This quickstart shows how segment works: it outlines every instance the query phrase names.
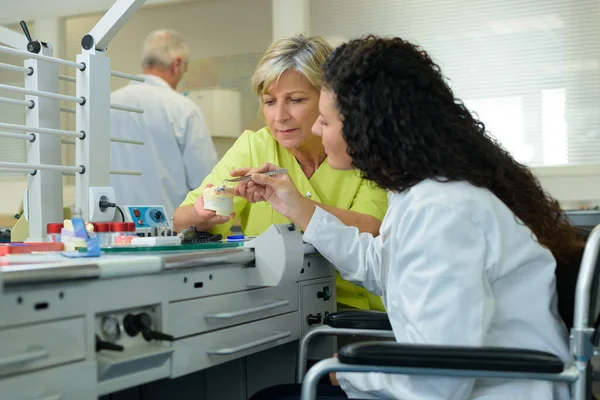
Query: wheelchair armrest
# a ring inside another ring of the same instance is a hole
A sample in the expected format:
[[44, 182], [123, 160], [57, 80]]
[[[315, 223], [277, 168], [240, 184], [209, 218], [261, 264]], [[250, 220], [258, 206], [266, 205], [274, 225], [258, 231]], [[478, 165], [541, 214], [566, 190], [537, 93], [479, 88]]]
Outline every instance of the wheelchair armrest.
[[362, 342], [351, 344], [340, 349], [338, 356], [340, 362], [348, 364], [361, 365], [408, 367], [434, 369], [473, 370], [559, 374], [563, 372], [564, 366], [560, 358], [552, 354], [540, 351], [514, 348], [482, 347], [443, 346], [431, 345], [410, 345], [391, 342]]
[[324, 324], [334, 328], [360, 329], [379, 330], [392, 330], [392, 328], [388, 318], [387, 313], [375, 311], [344, 311], [330, 314], [325, 317], [323, 322]]

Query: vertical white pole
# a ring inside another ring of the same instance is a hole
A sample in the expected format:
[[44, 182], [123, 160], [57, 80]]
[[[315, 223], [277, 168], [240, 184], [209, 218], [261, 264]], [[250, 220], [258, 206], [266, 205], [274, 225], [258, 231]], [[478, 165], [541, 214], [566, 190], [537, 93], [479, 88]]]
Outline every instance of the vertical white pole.
[[[63, 217], [62, 176], [61, 171], [37, 171], [35, 175], [29, 175], [28, 182], [27, 198], [23, 205], [29, 207], [26, 213], [29, 217], [29, 234], [28, 241], [40, 241], [45, 240], [47, 223], [62, 222]], [[34, 101], [35, 105], [32, 109], [27, 110], [26, 121], [27, 126], [60, 129], [60, 105], [58, 100], [28, 95], [25, 99]], [[60, 136], [40, 134], [36, 133], [34, 142], [28, 144], [27, 161], [32, 164], [44, 164], [61, 165], [61, 141]], [[29, 59], [24, 62], [25, 67], [31, 67], [34, 72], [31, 76], [25, 75], [25, 87], [29, 89], [57, 93], [59, 84], [58, 73], [58, 65], [44, 61]], [[40, 54], [50, 56], [54, 55], [51, 47], [42, 47]]]
[[83, 62], [86, 66], [84, 71], [77, 71], [77, 97], [83, 96], [86, 100], [85, 105], [76, 105], [76, 130], [85, 132], [85, 139], [76, 141], [76, 164], [85, 166], [85, 173], [76, 175], [76, 207], [85, 221], [90, 221], [89, 199], [90, 195], [90, 187], [105, 187], [110, 186], [110, 61], [102, 51], [96, 51], [93, 47], [89, 50], [83, 50], [77, 57], [77, 62]]
[[272, 15], [273, 37], [273, 41], [286, 37], [293, 36], [299, 34], [308, 34], [310, 30], [309, 0], [272, 0]]

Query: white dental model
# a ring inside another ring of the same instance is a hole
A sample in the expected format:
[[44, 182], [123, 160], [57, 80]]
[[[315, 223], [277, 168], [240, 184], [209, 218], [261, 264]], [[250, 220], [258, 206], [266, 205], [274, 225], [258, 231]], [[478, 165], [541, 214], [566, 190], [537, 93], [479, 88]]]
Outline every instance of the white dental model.
[[233, 204], [234, 188], [232, 187], [220, 186], [206, 187], [203, 192], [204, 206], [205, 209], [215, 211], [217, 215], [224, 216], [230, 216], [233, 212]]

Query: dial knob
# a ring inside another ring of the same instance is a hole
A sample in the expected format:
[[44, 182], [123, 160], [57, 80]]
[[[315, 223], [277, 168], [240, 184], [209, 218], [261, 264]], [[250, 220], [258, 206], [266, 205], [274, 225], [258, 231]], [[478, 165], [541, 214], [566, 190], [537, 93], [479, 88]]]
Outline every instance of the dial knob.
[[159, 210], [155, 210], [157, 211], [153, 211], [152, 214], [153, 218], [157, 221], [161, 221], [163, 218], [163, 213]]
[[121, 334], [121, 330], [119, 322], [117, 318], [113, 316], [104, 316], [101, 321], [101, 329], [103, 337], [110, 342], [116, 342], [120, 338]]
[[329, 300], [331, 297], [329, 286], [324, 286], [322, 291], [317, 292], [317, 298], [321, 298], [325, 301]]
[[152, 330], [152, 318], [147, 312], [136, 314], [127, 314], [124, 318], [123, 322], [124, 328], [128, 335], [135, 336], [141, 332], [144, 339], [148, 341], [153, 340], [165, 340], [170, 341], [175, 340], [173, 336], [157, 331]]
[[145, 313], [134, 314], [127, 314], [124, 318], [123, 322], [126, 333], [132, 337], [145, 330], [151, 329], [152, 325], [152, 320], [150, 314], [143, 312]]

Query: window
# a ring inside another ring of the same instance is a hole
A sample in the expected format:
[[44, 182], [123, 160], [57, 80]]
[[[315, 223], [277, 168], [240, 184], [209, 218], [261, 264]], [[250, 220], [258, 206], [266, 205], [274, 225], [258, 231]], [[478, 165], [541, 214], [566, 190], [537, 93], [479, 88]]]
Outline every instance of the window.
[[[8, 138], [0, 138], [0, 162], [26, 162], [27, 152], [27, 142], [23, 140]], [[22, 125], [26, 124], [26, 108], [22, 106], [0, 103], [0, 122]], [[22, 87], [24, 86], [24, 74], [16, 72], [0, 69], [0, 84]], [[12, 65], [22, 66], [24, 61], [22, 57], [0, 54], [0, 62]], [[0, 97], [15, 99], [24, 101], [25, 95], [4, 90], [0, 90]], [[14, 176], [27, 180], [26, 175], [20, 172], [11, 172], [0, 170], [0, 177], [9, 176]], [[18, 33], [23, 33], [18, 23], [6, 27]], [[35, 32], [35, 26], [32, 21], [26, 21], [30, 32]], [[9, 133], [18, 133], [10, 131]]]
[[358, 0], [311, 0], [311, 32], [339, 42], [340, 38], [346, 40], [369, 33], [399, 36], [423, 47], [440, 66], [456, 94], [486, 125], [490, 133], [518, 160], [532, 166], [596, 163], [600, 161], [600, 3], [596, 0], [531, 0], [526, 2], [515, 0], [450, 0], [441, 2], [429, 0], [380, 0], [373, 2]]
[[[6, 138], [0, 137], [0, 162], [26, 162], [26, 145], [27, 141], [18, 139]], [[25, 125], [26, 108], [23, 106], [0, 103], [0, 122], [14, 124]], [[24, 96], [21, 94], [1, 90], [0, 95], [2, 97], [23, 100]], [[25, 177], [24, 173], [4, 171], [0, 170], [0, 176], [8, 176], [12, 175]], [[0, 82], [9, 85], [23, 87], [23, 78], [21, 81], [11, 82]], [[8, 132], [12, 134], [17, 132]]]

